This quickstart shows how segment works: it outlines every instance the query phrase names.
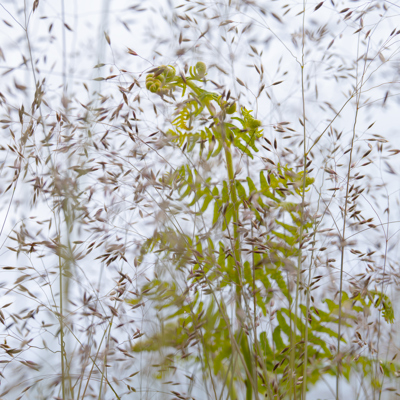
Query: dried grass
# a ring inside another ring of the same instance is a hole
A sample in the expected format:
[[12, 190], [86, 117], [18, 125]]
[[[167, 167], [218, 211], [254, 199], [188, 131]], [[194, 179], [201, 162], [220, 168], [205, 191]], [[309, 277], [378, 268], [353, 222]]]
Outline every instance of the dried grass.
[[[395, 123], [398, 109], [398, 5], [386, 1], [366, 2], [261, 2], [238, 0], [143, 3], [124, 8], [117, 26], [105, 11], [92, 79], [68, 76], [73, 65], [83, 61], [67, 52], [67, 36], [75, 31], [62, 1], [59, 18], [39, 18], [47, 7], [37, 0], [14, 10], [3, 5], [5, 29], [14, 29], [25, 48], [20, 66], [7, 65], [13, 44], [10, 36], [0, 50], [3, 71], [0, 97], [2, 140], [0, 147], [0, 236], [1, 242], [0, 374], [2, 399], [151, 399], [308, 399], [323, 397], [340, 400], [351, 389], [353, 399], [390, 399], [400, 395], [397, 334], [399, 182]], [[114, 39], [113, 29], [134, 30], [128, 19], [149, 14], [156, 10], [155, 26], [149, 23], [146, 37], [152, 61], [132, 47], [127, 50]], [[45, 48], [57, 39], [61, 41], [60, 75], [55, 79], [45, 57], [53, 58]], [[163, 90], [153, 93], [146, 89], [146, 75], [163, 77]], [[37, 40], [31, 21], [47, 27], [43, 41]], [[177, 68], [174, 84], [166, 80], [167, 64]], [[234, 142], [228, 123], [236, 124], [241, 142]], [[207, 77], [203, 76], [198, 60], [207, 64]], [[61, 36], [54, 32], [54, 25], [62, 23]]]

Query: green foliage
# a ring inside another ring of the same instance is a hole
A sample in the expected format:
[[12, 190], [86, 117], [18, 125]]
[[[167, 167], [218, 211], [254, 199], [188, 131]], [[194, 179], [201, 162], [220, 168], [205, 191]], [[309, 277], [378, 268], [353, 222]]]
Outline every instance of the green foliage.
[[[232, 155], [235, 147], [251, 163], [258, 150], [258, 141], [263, 136], [262, 123], [253, 116], [251, 111], [243, 107], [237, 112], [236, 101], [227, 102], [220, 94], [203, 89], [207, 69], [204, 63], [198, 62], [195, 67], [189, 67], [187, 76], [177, 74], [172, 66], [162, 66], [153, 70], [146, 78], [146, 86], [149, 91], [175, 100], [176, 93], [180, 92], [183, 99], [176, 106], [171, 129], [167, 131], [168, 139], [194, 160], [197, 156], [201, 161], [199, 165], [223, 153], [226, 171], [226, 178], [195, 168], [186, 157], [176, 169], [159, 180], [173, 188], [167, 197], [179, 205], [178, 210], [204, 221], [204, 228], [191, 227], [192, 232], [184, 231], [177, 222], [179, 211], [170, 214], [171, 218], [162, 224], [141, 249], [140, 263], [146, 255], [157, 256], [158, 276], [143, 286], [139, 301], [151, 301], [158, 313], [160, 330], [133, 346], [133, 351], [160, 351], [164, 348], [173, 348], [182, 354], [182, 362], [197, 362], [206, 374], [210, 373], [222, 383], [229, 382], [232, 394], [237, 392], [236, 383], [245, 383], [248, 399], [255, 391], [271, 394], [270, 380], [274, 376], [280, 379], [278, 394], [301, 390], [287, 378], [290, 359], [296, 359], [295, 368], [301, 376], [304, 351], [313, 362], [308, 364], [308, 383], [313, 384], [325, 374], [334, 374], [334, 368], [329, 366], [334, 355], [332, 344], [338, 340], [339, 307], [338, 302], [328, 298], [324, 299], [327, 309], [323, 310], [299, 304], [299, 311], [295, 310], [294, 286], [290, 281], [298, 274], [304, 238], [314, 229], [315, 222], [302, 206], [302, 196], [313, 186], [314, 180], [303, 170], [297, 173], [293, 167], [276, 163], [275, 167], [260, 170], [258, 183], [252, 174], [243, 179], [234, 171]], [[340, 324], [349, 327], [357, 318], [356, 300], [367, 308], [375, 298], [374, 307], [380, 308], [385, 319], [393, 323], [394, 315], [389, 298], [382, 293], [369, 292], [370, 304], [359, 295], [352, 299], [343, 291]], [[257, 331], [249, 307], [254, 309], [253, 314], [267, 317], [270, 313], [273, 298], [280, 298], [279, 306], [273, 311], [274, 319], [269, 332]], [[251, 213], [251, 228], [242, 236], [245, 213]], [[343, 375], [349, 380], [352, 362], [342, 362]], [[198, 350], [191, 352], [186, 350], [194, 341]], [[205, 143], [208, 143], [208, 151], [204, 155]], [[257, 368], [258, 376], [254, 382], [254, 372]], [[340, 341], [346, 344], [346, 340], [341, 336]], [[303, 342], [307, 330], [307, 343]]]
[[363, 307], [359, 311], [364, 310], [365, 307], [369, 309], [372, 305], [381, 311], [384, 318], [386, 322], [392, 324], [395, 318], [394, 313], [393, 307], [390, 299], [387, 295], [381, 292], [377, 291], [369, 290], [371, 291], [366, 292], [363, 298], [360, 293], [356, 294], [352, 299], [354, 304], [359, 301]]

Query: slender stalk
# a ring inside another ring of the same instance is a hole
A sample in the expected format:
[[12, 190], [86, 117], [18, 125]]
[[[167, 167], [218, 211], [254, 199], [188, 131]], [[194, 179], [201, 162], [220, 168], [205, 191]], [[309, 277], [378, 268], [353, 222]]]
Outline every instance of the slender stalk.
[[[343, 281], [344, 257], [345, 238], [346, 228], [347, 215], [348, 199], [350, 183], [350, 177], [352, 158], [354, 144], [355, 134], [355, 124], [354, 124], [350, 155], [349, 161], [348, 172], [346, 187], [345, 204], [343, 213], [344, 213], [342, 232], [341, 239], [341, 247], [342, 245], [341, 254], [340, 274], [339, 293], [339, 304], [338, 327], [337, 354], [337, 362], [336, 385], [336, 400], [339, 400], [339, 391], [340, 371], [341, 367], [340, 354], [341, 327], [342, 323], [342, 303]], [[358, 112], [358, 107], [357, 105], [356, 116]]]
[[[344, 252], [346, 241], [345, 237], [346, 231], [349, 192], [350, 188], [350, 176], [351, 172], [355, 137], [356, 135], [356, 127], [359, 109], [359, 104], [361, 93], [362, 81], [356, 97], [356, 109], [353, 127], [353, 133], [351, 143], [347, 173], [345, 200], [343, 215], [343, 222], [341, 240], [341, 252], [340, 271], [339, 294], [339, 303], [338, 326], [337, 353], [337, 361], [336, 384], [336, 400], [339, 400], [340, 381], [341, 363], [340, 346], [341, 342], [342, 310], [343, 277], [344, 265]], [[357, 61], [356, 78], [358, 81], [358, 63]], [[358, 82], [356, 82], [356, 87], [358, 87]], [[359, 41], [358, 46], [359, 48]]]
[[[295, 347], [297, 324], [297, 315], [299, 308], [299, 299], [302, 258], [302, 245], [304, 230], [305, 197], [306, 186], [307, 166], [306, 117], [305, 94], [304, 74], [305, 60], [305, 11], [306, 1], [304, 0], [303, 5], [302, 42], [301, 76], [302, 108], [303, 140], [303, 170], [301, 211], [301, 216], [299, 237], [296, 284], [296, 290], [294, 314], [294, 324], [290, 340], [291, 345], [290, 364], [290, 371], [292, 375], [289, 379], [292, 383], [291, 387], [293, 391], [293, 398], [296, 400], [297, 396], [296, 391], [295, 353]], [[305, 398], [306, 378], [307, 370], [306, 372], [307, 364], [305, 364], [303, 370], [304, 370], [303, 379], [303, 398]], [[307, 360], [307, 342], [305, 342], [305, 353], [304, 360]], [[308, 320], [308, 316], [306, 315], [305, 325], [307, 330]]]
[[[254, 253], [254, 245], [252, 245], [252, 251], [253, 249], [252, 258], [252, 275], [253, 283], [252, 281], [253, 291], [253, 310], [254, 314], [253, 319], [253, 332], [255, 348], [254, 355], [254, 380], [257, 381], [257, 369], [258, 349], [257, 326], [257, 307], [256, 295], [257, 295], [256, 291], [257, 289], [255, 275], [256, 275]], [[253, 238], [253, 226], [251, 229], [251, 234]]]
[[[305, 91], [305, 80], [304, 76], [305, 60], [305, 27], [306, 5], [306, 0], [303, 0], [303, 10], [302, 33], [302, 53], [301, 76], [302, 106], [303, 132], [303, 174], [302, 191], [301, 214], [301, 220], [299, 242], [299, 249], [297, 271], [296, 303], [298, 298], [298, 287], [300, 280], [300, 276], [302, 261], [302, 245], [304, 229], [305, 198], [306, 186], [307, 167], [306, 124], [306, 114]], [[307, 305], [305, 319], [305, 329], [303, 369], [302, 400], [306, 400], [307, 384], [307, 373], [308, 351], [308, 329], [309, 297], [310, 295], [308, 286], [307, 297]], [[295, 321], [297, 318], [297, 304], [296, 304], [295, 315]], [[311, 276], [311, 264], [310, 262], [309, 280]], [[295, 324], [295, 330], [296, 328], [296, 322]], [[296, 397], [296, 391], [295, 393], [295, 399]]]
[[[386, 236], [385, 241], [384, 266], [383, 264], [383, 275], [381, 287], [381, 292], [383, 296], [384, 292], [385, 292], [384, 287], [384, 277], [386, 272], [386, 268], [388, 253], [389, 232], [390, 218], [390, 209], [388, 205], [387, 210], [387, 224], [385, 236]], [[380, 346], [381, 328], [381, 313], [379, 313], [378, 322], [378, 340], [377, 344], [376, 365], [376, 376], [378, 371], [379, 359]], [[385, 374], [383, 374], [382, 379], [380, 386], [378, 400], [381, 400], [382, 394], [382, 389], [384, 382], [385, 378]]]
[[65, 400], [65, 391], [66, 393], [65, 386], [65, 365], [64, 361], [65, 353], [64, 330], [63, 313], [63, 285], [64, 287], [63, 278], [63, 274], [62, 261], [60, 256], [59, 259], [59, 280], [60, 292], [59, 311], [60, 315], [59, 319], [60, 323], [60, 330], [61, 352], [61, 380], [62, 396]]

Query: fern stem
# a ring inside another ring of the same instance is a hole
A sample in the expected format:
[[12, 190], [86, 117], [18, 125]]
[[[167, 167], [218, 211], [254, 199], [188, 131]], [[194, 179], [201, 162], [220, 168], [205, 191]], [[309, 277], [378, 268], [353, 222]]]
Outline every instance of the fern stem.
[[[215, 114], [215, 109], [210, 105], [210, 100], [202, 100], [214, 120], [215, 125], [220, 126], [222, 130], [223, 145], [224, 149], [226, 166], [229, 183], [229, 189], [233, 210], [232, 220], [233, 224], [233, 238], [234, 256], [237, 272], [236, 297], [236, 311], [242, 310], [242, 290], [243, 286], [241, 276], [241, 268], [240, 235], [238, 230], [239, 212], [239, 204], [237, 191], [235, 183], [235, 173], [231, 148], [226, 139], [225, 125], [220, 123], [219, 119]], [[243, 334], [243, 328], [241, 326], [238, 332], [239, 338], [243, 335], [240, 344], [231, 332], [231, 336], [246, 371], [247, 378], [246, 387], [246, 399], [252, 400], [252, 391], [258, 400], [257, 367], [257, 359], [254, 358], [255, 365], [253, 371], [253, 366], [250, 348], [247, 336]], [[198, 97], [201, 93], [200, 90], [191, 80], [187, 80], [183, 83], [191, 88]], [[268, 396], [272, 398], [272, 393], [269, 382], [268, 373], [263, 362], [261, 362], [264, 374], [266, 375], [267, 389]], [[256, 358], [260, 351], [258, 342], [255, 339], [255, 346], [258, 350], [254, 353]]]

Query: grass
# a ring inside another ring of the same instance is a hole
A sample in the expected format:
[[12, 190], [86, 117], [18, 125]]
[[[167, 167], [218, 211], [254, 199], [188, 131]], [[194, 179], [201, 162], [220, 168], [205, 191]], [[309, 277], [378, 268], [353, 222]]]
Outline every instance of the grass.
[[[104, 2], [100, 33], [95, 29], [95, 52], [87, 45], [80, 6], [62, 1], [53, 7], [39, 2], [4, 5], [6, 38], [0, 52], [4, 72], [0, 98], [2, 131], [0, 200], [1, 246], [0, 359], [1, 399], [173, 399], [339, 399], [351, 389], [353, 399], [393, 399], [400, 394], [396, 305], [398, 298], [398, 194], [396, 132], [398, 71], [397, 6], [388, 2], [271, 2], [265, 7], [258, 2], [226, 0], [218, 2], [144, 2], [126, 7]], [[144, 46], [130, 44], [139, 37], [135, 18], [142, 20]], [[18, 68], [11, 62], [17, 42], [24, 59]], [[52, 48], [61, 55], [52, 68]], [[328, 395], [319, 391], [325, 385]]]

